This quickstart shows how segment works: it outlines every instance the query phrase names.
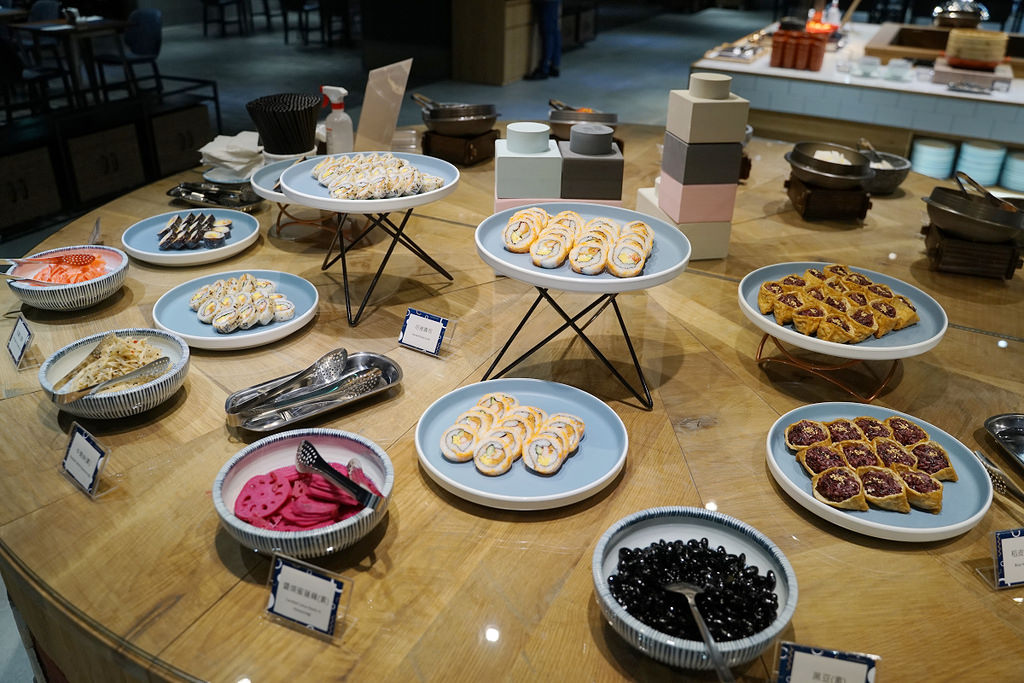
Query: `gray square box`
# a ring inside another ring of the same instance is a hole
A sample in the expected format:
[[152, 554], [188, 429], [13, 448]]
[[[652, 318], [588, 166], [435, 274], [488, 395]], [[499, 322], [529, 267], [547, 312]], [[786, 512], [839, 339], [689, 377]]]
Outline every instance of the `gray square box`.
[[670, 132], [665, 132], [662, 162], [662, 170], [683, 185], [737, 183], [739, 178], [743, 146], [739, 143], [703, 143], [691, 144], [682, 140]]
[[621, 200], [624, 165], [623, 156], [617, 144], [612, 142], [613, 153], [601, 155], [583, 155], [575, 153], [570, 149], [569, 142], [562, 141], [558, 143], [562, 158], [561, 199], [584, 199]]

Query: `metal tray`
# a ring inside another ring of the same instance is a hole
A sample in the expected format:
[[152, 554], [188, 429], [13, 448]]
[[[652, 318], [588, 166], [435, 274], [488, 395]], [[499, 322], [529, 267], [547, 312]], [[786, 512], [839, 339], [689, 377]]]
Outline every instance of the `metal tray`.
[[193, 206], [209, 208], [228, 208], [246, 212], [251, 212], [262, 203], [263, 199], [249, 187], [226, 186], [207, 182], [183, 182], [167, 191], [167, 195], [178, 199]]
[[[358, 352], [349, 355], [345, 367], [345, 374], [377, 368], [381, 371], [382, 378], [376, 387], [359, 395], [336, 398], [329, 397], [309, 403], [303, 403], [260, 413], [253, 417], [246, 417], [237, 413], [228, 413], [228, 422], [233, 426], [256, 432], [268, 432], [291, 426], [297, 423], [329, 411], [386, 391], [402, 382], [403, 374], [399, 365], [384, 355], [368, 352]], [[225, 402], [226, 406], [237, 405], [297, 375], [302, 370], [237, 391], [228, 396]]]
[[996, 441], [1020, 466], [1024, 469], [1024, 414], [1003, 414], [990, 417], [985, 421], [984, 426], [987, 431]]

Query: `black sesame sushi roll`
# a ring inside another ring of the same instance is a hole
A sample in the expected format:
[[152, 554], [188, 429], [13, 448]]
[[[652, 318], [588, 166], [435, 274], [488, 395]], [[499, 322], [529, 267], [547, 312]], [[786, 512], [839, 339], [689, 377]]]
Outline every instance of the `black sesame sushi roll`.
[[223, 246], [225, 243], [225, 237], [221, 232], [213, 230], [209, 230], [203, 233], [202, 242], [203, 246], [211, 249]]

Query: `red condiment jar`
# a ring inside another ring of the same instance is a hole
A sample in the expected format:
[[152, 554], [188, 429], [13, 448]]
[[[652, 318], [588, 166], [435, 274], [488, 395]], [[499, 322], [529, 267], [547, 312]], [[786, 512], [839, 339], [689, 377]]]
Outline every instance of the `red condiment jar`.
[[772, 37], [772, 41], [770, 61], [770, 66], [774, 67], [778, 67], [782, 66], [784, 55], [789, 38], [789, 31], [777, 30]]
[[796, 53], [794, 61], [793, 68], [800, 70], [804, 70], [808, 69], [809, 59], [813, 40], [810, 36], [806, 34], [797, 39]]
[[820, 35], [814, 36], [809, 58], [808, 69], [814, 71], [820, 71], [826, 51], [827, 43], [827, 38]]

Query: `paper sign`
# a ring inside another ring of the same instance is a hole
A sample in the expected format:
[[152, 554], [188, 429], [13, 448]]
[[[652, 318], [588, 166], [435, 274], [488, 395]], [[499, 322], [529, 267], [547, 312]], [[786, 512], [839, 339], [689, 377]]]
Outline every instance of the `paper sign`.
[[24, 357], [25, 353], [31, 344], [33, 334], [23, 316], [19, 315], [8, 342], [7, 348], [16, 367], [19, 367]]
[[443, 340], [449, 325], [448, 319], [414, 309], [409, 308], [405, 317], [398, 341], [401, 344], [437, 356], [440, 352]]
[[814, 648], [789, 642], [783, 642], [780, 647], [777, 683], [874, 683], [876, 676], [877, 656], [864, 654]]
[[357, 132], [354, 142], [354, 151], [373, 151], [390, 150], [413, 59], [407, 59], [400, 62], [371, 70], [368, 75], [368, 79], [360, 112]]
[[1024, 529], [995, 531], [994, 538], [995, 545], [994, 552], [995, 583], [998, 588], [1006, 588], [1024, 584]]
[[76, 422], [72, 424], [71, 430], [62, 466], [63, 471], [89, 495], [95, 497], [103, 466], [106, 461], [106, 451], [93, 436]]
[[324, 636], [334, 636], [338, 608], [347, 584], [340, 578], [310, 565], [288, 557], [275, 555], [270, 581], [270, 594], [267, 606], [267, 613], [288, 623], [304, 627]]

